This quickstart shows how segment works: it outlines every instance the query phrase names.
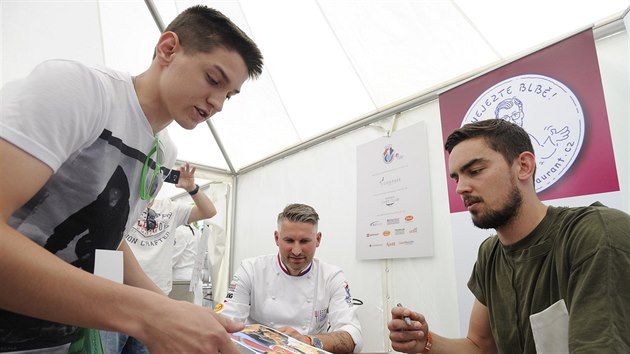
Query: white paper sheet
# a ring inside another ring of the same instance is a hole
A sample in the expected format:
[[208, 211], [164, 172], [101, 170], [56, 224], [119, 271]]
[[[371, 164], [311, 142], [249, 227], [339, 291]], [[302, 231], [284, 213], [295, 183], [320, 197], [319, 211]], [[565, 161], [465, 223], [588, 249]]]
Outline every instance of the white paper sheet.
[[536, 314], [530, 315], [530, 320], [536, 348], [538, 354], [569, 354], [568, 341], [568, 332], [569, 316], [565, 301], [561, 299], [546, 309]]
[[94, 274], [119, 283], [123, 284], [123, 266], [124, 260], [122, 251], [97, 249], [95, 255], [95, 259]]

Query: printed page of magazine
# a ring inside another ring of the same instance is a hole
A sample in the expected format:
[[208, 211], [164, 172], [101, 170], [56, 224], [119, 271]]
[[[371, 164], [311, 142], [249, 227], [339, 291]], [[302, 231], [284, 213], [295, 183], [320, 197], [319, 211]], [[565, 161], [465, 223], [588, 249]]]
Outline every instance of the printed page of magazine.
[[252, 324], [245, 327], [241, 332], [231, 333], [232, 339], [237, 345], [243, 354], [262, 354], [266, 353], [289, 354], [330, 354], [330, 353], [307, 344], [269, 327], [258, 324]]

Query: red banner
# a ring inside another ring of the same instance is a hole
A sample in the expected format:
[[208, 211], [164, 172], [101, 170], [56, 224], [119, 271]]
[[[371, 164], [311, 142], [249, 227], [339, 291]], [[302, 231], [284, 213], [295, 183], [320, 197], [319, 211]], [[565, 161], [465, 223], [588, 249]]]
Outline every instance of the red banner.
[[[537, 191], [541, 200], [547, 200], [619, 190], [619, 186], [601, 78], [592, 30], [589, 29], [483, 75], [440, 95], [439, 101], [444, 142], [450, 133], [464, 124], [485, 119], [505, 119], [521, 125], [530, 135], [538, 163], [535, 180]], [[451, 212], [465, 211], [464, 205], [455, 191], [455, 182], [448, 177], [448, 155], [445, 151], [450, 208]]]

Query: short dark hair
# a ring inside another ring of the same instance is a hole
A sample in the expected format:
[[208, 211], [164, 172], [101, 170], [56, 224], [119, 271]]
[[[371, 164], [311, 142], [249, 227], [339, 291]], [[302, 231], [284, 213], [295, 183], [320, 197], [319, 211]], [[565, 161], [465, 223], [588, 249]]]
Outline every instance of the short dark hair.
[[237, 26], [227, 17], [218, 11], [203, 5], [195, 5], [181, 12], [164, 30], [176, 33], [185, 52], [191, 54], [202, 52], [208, 53], [219, 47], [235, 51], [242, 57], [248, 69], [248, 76], [253, 79], [259, 77], [262, 72], [263, 62], [262, 54], [256, 44]]
[[522, 153], [526, 151], [534, 154], [533, 147], [529, 135], [523, 128], [516, 124], [500, 119], [488, 119], [466, 124], [449, 135], [444, 146], [446, 151], [450, 154], [455, 146], [463, 141], [473, 138], [479, 137], [483, 137], [490, 148], [500, 153], [509, 164]]
[[318, 224], [319, 217], [317, 213], [314, 208], [308, 205], [302, 204], [294, 203], [286, 206], [282, 212], [278, 216], [277, 221], [279, 226], [283, 220], [286, 220], [292, 222], [309, 223], [314, 225]]

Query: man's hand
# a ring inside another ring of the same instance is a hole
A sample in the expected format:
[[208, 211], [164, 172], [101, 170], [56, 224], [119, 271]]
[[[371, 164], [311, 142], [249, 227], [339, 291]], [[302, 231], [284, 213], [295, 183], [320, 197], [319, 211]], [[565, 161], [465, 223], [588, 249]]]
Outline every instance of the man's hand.
[[195, 182], [195, 177], [196, 167], [191, 167], [187, 161], [184, 165], [179, 168], [180, 174], [179, 180], [175, 187], [181, 188], [189, 192], [193, 191], [196, 187]]
[[305, 335], [301, 335], [298, 331], [293, 328], [288, 326], [284, 326], [277, 329], [278, 331], [283, 333], [300, 341], [306, 343], [310, 345], [311, 344], [309, 338]]
[[[428, 325], [424, 316], [420, 314], [403, 307], [395, 307], [391, 309], [392, 319], [388, 324], [388, 328], [390, 332], [389, 336], [392, 343], [392, 347], [395, 351], [409, 353], [418, 353], [423, 349], [427, 341], [427, 334], [429, 330]], [[407, 325], [404, 320], [404, 317], [409, 317], [411, 320], [411, 325]]]
[[[352, 353], [355, 346], [353, 339], [348, 332], [341, 330], [328, 333], [323, 333], [317, 334], [317, 338], [321, 341], [324, 350], [333, 353]], [[310, 345], [314, 345], [311, 339], [308, 335], [301, 335], [298, 331], [291, 327], [286, 326], [278, 329], [279, 331], [305, 343]]]
[[[208, 219], [216, 215], [217, 211], [215, 206], [208, 196], [203, 192], [198, 190], [195, 194], [191, 196], [195, 204], [192, 208], [188, 219], [185, 224], [189, 224], [201, 220]], [[189, 163], [186, 163], [179, 168], [180, 174], [179, 180], [175, 187], [185, 189], [189, 193], [199, 187], [195, 183], [195, 174], [196, 168], [189, 165]]]
[[168, 306], [157, 309], [152, 315], [159, 317], [148, 320], [148, 326], [145, 330], [141, 339], [147, 346], [151, 353], [169, 353], [237, 354], [241, 353], [230, 337], [229, 333], [240, 331], [244, 328], [244, 324], [239, 324], [215, 313], [211, 309], [205, 308], [183, 301], [169, 300]]

